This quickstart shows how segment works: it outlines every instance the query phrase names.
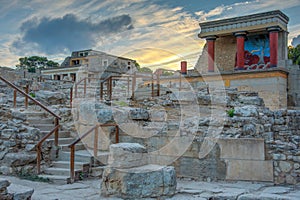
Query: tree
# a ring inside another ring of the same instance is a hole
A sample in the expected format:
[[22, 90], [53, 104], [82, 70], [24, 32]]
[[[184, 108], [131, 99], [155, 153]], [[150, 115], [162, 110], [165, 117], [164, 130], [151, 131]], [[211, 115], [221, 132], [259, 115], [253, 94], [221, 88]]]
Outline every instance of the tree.
[[152, 70], [151, 69], [147, 67], [143, 67], [141, 68], [139, 64], [139, 62], [138, 64], [136, 61], [135, 66], [139, 73], [140, 72], [152, 73]]
[[142, 67], [144, 68], [141, 68], [138, 70], [139, 72], [152, 73], [152, 70], [151, 69], [147, 67]]
[[174, 72], [169, 71], [165, 70], [164, 69], [162, 75], [165, 76], [170, 76], [174, 75]]
[[288, 48], [288, 58], [292, 60], [293, 62], [293, 64], [300, 65], [300, 45], [299, 43], [296, 47], [290, 46]]
[[23, 57], [19, 58], [19, 64], [15, 66], [20, 69], [27, 69], [29, 73], [30, 72], [34, 72], [37, 70], [35, 69], [42, 68], [40, 69], [46, 68], [59, 67], [59, 63], [55, 62], [51, 60], [48, 60], [47, 57], [33, 56], [29, 57]]

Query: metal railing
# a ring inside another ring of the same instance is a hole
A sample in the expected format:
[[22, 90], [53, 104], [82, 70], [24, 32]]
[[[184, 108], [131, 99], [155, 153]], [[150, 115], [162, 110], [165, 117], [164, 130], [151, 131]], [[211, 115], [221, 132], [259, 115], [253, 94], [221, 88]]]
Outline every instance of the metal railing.
[[37, 149], [37, 172], [39, 175], [40, 171], [41, 155], [41, 147], [42, 143], [54, 133], [54, 141], [56, 146], [58, 146], [58, 141], [59, 129], [60, 125], [59, 124], [59, 120], [62, 118], [56, 114], [44, 105], [26, 93], [29, 91], [27, 89], [26, 92], [25, 92], [20, 89], [15, 85], [1, 76], [0, 75], [0, 80], [4, 82], [8, 85], [14, 89], [14, 105], [15, 103], [16, 93], [18, 92], [25, 96], [25, 105], [27, 104], [28, 106], [28, 99], [29, 99], [42, 108], [47, 112], [51, 114], [51, 115], [55, 117], [55, 128], [49, 133], [41, 139], [38, 143], [36, 147]]
[[115, 142], [118, 143], [119, 143], [119, 128], [117, 124], [97, 124], [85, 133], [83, 135], [68, 146], [70, 149], [70, 181], [72, 184], [75, 180], [75, 145], [87, 136], [94, 131], [94, 149], [93, 147], [94, 153], [94, 157], [97, 157], [98, 155], [98, 135], [99, 127], [105, 127], [114, 126], [116, 129], [115, 138]]

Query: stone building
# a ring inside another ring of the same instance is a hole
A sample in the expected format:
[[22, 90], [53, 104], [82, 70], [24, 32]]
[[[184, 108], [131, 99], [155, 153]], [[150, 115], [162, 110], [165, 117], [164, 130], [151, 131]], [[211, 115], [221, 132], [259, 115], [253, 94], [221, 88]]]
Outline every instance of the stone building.
[[117, 74], [132, 73], [134, 70], [136, 61], [131, 59], [112, 55], [108, 54], [104, 52], [92, 50], [91, 48], [87, 50], [75, 51], [70, 56], [65, 59], [59, 68], [53, 68], [42, 70], [42, 75], [50, 75], [52, 79], [59, 80], [65, 79], [65, 77], [70, 77], [68, 78], [74, 81], [78, 79], [79, 75], [86, 74], [82, 76], [94, 77], [98, 77], [98, 75], [104, 73], [104, 71], [109, 74]]
[[299, 88], [294, 86], [299, 85], [299, 79], [300, 73], [299, 66], [291, 66], [287, 57], [287, 39], [288, 33], [287, 26], [289, 19], [285, 14], [278, 10], [268, 12], [233, 18], [200, 23], [201, 31], [198, 36], [206, 41], [202, 54], [195, 68], [199, 71], [202, 76], [206, 76], [211, 79], [216, 76], [222, 75], [225, 87], [232, 87], [241, 90], [245, 90], [256, 91], [265, 100], [266, 106], [272, 109], [286, 108], [288, 106], [300, 106], [300, 101], [299, 96], [300, 92]]

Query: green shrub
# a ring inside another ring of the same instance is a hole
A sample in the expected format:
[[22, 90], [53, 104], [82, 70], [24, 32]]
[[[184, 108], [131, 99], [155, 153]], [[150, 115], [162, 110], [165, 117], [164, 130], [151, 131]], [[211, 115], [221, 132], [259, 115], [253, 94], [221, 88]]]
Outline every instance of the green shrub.
[[233, 117], [234, 115], [235, 110], [232, 108], [228, 110], [227, 109], [227, 113], [229, 117]]

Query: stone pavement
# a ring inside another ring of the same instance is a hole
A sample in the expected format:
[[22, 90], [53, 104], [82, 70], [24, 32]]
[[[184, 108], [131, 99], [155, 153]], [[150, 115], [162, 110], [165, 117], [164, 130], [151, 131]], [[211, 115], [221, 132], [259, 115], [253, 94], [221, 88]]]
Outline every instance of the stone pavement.
[[[229, 200], [233, 199], [242, 200], [264, 199], [265, 200], [300, 200], [300, 185], [295, 185], [275, 186], [269, 183], [235, 182], [204, 182], [184, 180], [178, 180], [177, 193], [171, 198], [167, 198], [170, 200], [200, 200], [204, 199], [221, 200]], [[18, 178], [10, 176], [0, 176], [0, 178], [4, 178], [8, 180], [12, 183], [33, 188], [34, 192], [32, 196], [32, 200], [84, 200], [82, 199], [91, 200], [121, 200], [118, 198], [105, 198], [100, 196], [100, 186], [101, 180], [93, 179], [77, 182], [73, 184], [58, 185], [40, 182], [34, 182], [26, 180], [22, 180]]]

